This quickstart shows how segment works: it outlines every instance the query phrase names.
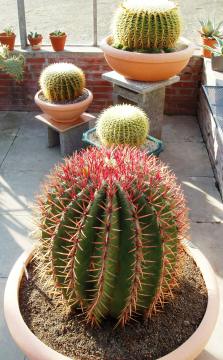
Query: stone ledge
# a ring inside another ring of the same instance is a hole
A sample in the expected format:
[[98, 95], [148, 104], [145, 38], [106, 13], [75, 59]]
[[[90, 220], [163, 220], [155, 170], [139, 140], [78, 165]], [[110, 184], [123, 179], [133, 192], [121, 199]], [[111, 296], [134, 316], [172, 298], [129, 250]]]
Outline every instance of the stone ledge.
[[203, 69], [202, 82], [204, 85], [213, 86], [223, 86], [223, 73], [217, 72], [218, 71], [213, 71], [211, 65], [211, 59], [205, 58], [204, 58], [204, 65]]

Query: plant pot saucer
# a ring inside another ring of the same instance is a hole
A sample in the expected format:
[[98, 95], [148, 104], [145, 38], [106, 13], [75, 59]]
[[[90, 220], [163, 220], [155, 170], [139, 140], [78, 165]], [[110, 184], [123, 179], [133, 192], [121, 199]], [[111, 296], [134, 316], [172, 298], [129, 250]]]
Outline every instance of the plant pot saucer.
[[[147, 152], [145, 153], [148, 155], [154, 155], [159, 156], [159, 154], [163, 151], [164, 147], [163, 142], [151, 136], [148, 136], [146, 142], [145, 147], [143, 144], [142, 149], [142, 150]], [[95, 146], [99, 148], [101, 147], [101, 144], [99, 139], [96, 133], [96, 128], [93, 128], [83, 133], [82, 141], [87, 145], [90, 146]]]
[[40, 98], [41, 93], [43, 92], [41, 90], [37, 92], [34, 99], [37, 106], [39, 106], [43, 113], [45, 113], [57, 123], [68, 124], [74, 124], [79, 118], [81, 114], [85, 112], [92, 102], [93, 100], [93, 96], [90, 90], [86, 89], [83, 90], [88, 93], [87, 94], [87, 98], [84, 99], [80, 101], [69, 104], [56, 104], [45, 101]]
[[112, 36], [108, 36], [101, 42], [100, 46], [104, 53], [105, 59], [112, 69], [129, 79], [135, 80], [152, 82], [166, 80], [175, 75], [180, 73], [187, 64], [194, 51], [194, 47], [191, 42], [184, 38], [180, 38], [176, 51], [169, 53], [144, 53], [125, 51], [112, 47]]
[[[71, 358], [63, 355], [49, 347], [36, 337], [28, 327], [24, 321], [20, 311], [19, 300], [19, 293], [21, 281], [24, 275], [25, 269], [30, 262], [33, 256], [33, 250], [29, 249], [20, 256], [10, 273], [6, 286], [4, 300], [4, 309], [5, 317], [8, 327], [13, 338], [17, 344], [30, 360], [71, 360]], [[215, 275], [208, 261], [201, 252], [190, 244], [186, 244], [186, 252], [191, 256], [197, 265], [201, 272], [208, 292], [208, 302], [205, 314], [200, 324], [193, 334], [181, 345], [175, 350], [166, 355], [159, 358], [159, 360], [191, 360], [196, 358], [204, 348], [214, 328], [216, 322], [219, 309], [219, 297], [216, 279]]]

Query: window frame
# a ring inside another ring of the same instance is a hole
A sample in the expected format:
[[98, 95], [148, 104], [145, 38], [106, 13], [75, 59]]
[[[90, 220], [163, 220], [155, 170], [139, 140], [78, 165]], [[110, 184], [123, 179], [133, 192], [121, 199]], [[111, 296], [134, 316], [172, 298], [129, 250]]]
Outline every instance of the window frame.
[[[24, 49], [28, 46], [27, 39], [26, 17], [25, 10], [25, 0], [17, 0], [17, 7], [19, 26], [20, 40], [21, 48]], [[97, 16], [98, 18], [97, 9], [97, 0], [92, 0], [92, 7], [93, 27], [93, 43], [85, 44], [78, 44], [78, 46], [83, 46], [90, 47], [88, 46], [97, 47], [98, 45], [98, 31]], [[68, 45], [72, 46], [72, 43]]]

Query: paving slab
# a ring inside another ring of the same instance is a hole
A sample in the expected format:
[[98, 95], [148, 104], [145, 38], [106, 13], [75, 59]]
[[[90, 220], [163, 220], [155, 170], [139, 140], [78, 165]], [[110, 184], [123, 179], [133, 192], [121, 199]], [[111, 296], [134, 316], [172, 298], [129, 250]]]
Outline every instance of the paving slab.
[[0, 214], [10, 211], [20, 211], [25, 209], [29, 209], [32, 207], [35, 196], [39, 191], [40, 187], [40, 183], [44, 180], [45, 176], [49, 171], [50, 169], [47, 171], [43, 169], [32, 171], [19, 171], [11, 170], [8, 168], [5, 170], [0, 171]]
[[223, 277], [223, 223], [218, 224], [210, 223], [191, 223], [191, 227], [190, 234], [191, 240], [204, 254], [209, 260], [217, 274], [219, 276]]
[[19, 112], [11, 111], [7, 111], [5, 112], [1, 112], [0, 123], [0, 128], [1, 132], [3, 130], [15, 129], [19, 130], [19, 129], [24, 122], [29, 118], [30, 114], [31, 113], [25, 112]]
[[39, 171], [37, 170], [48, 172], [57, 162], [61, 160], [59, 148], [47, 148], [47, 142], [45, 136], [32, 137], [28, 136], [18, 136], [15, 140], [6, 159], [2, 165], [2, 170], [8, 169], [20, 171]]
[[207, 151], [204, 143], [192, 142], [183, 142], [179, 143], [166, 143], [165, 145], [164, 152], [161, 153], [160, 158], [162, 160], [169, 165], [171, 169], [175, 172], [177, 176], [196, 177], [203, 176], [207, 176], [213, 177], [213, 172], [210, 163]]
[[182, 181], [182, 187], [190, 209], [189, 213], [191, 221], [196, 222], [223, 222], [223, 204], [219, 192], [216, 187], [215, 177], [191, 177], [189, 178], [184, 178]]
[[8, 131], [3, 131], [2, 133], [0, 129], [0, 167], [4, 160], [13, 142], [17, 132], [13, 134]]
[[0, 278], [0, 360], [24, 360], [24, 354], [18, 348], [15, 344], [9, 333], [4, 317], [3, 308], [4, 290], [6, 282], [6, 279], [4, 279]]
[[33, 243], [33, 241], [29, 235], [29, 234], [34, 228], [30, 214], [26, 212], [21, 213], [11, 213], [0, 215], [0, 249], [1, 247], [0, 256], [0, 277], [7, 277], [14, 263], [20, 254], [26, 249], [30, 247]]
[[203, 142], [203, 139], [201, 135], [200, 130], [197, 119], [195, 116], [169, 116], [165, 115], [164, 118], [164, 124], [162, 132], [162, 136], [164, 143], [171, 142], [171, 143], [194, 142]]

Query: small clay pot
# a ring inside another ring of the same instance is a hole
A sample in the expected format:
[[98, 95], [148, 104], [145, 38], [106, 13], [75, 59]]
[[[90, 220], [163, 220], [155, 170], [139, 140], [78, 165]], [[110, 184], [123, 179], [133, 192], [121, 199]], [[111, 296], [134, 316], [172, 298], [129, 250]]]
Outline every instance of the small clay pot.
[[66, 34], [60, 36], [56, 36], [52, 34], [49, 35], [52, 46], [55, 52], [56, 51], [63, 51], [64, 49], [65, 44], [67, 36]]
[[[217, 42], [216, 40], [212, 38], [202, 37], [203, 43], [204, 46], [208, 46], [212, 48], [214, 48], [214, 46]], [[206, 49], [203, 46], [203, 56], [206, 58], [211, 58], [212, 56], [212, 54], [210, 50]]]
[[14, 49], [16, 35], [13, 32], [11, 35], [7, 35], [4, 31], [3, 33], [0, 33], [0, 43], [3, 45], [7, 45], [10, 51], [13, 51]]
[[32, 50], [39, 50], [41, 49], [42, 39], [43, 39], [42, 35], [37, 35], [39, 36], [34, 38], [30, 36], [28, 36], [28, 39], [30, 43]]

